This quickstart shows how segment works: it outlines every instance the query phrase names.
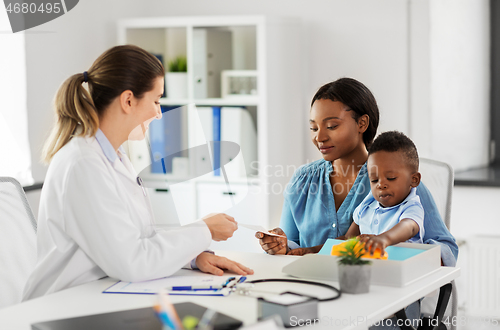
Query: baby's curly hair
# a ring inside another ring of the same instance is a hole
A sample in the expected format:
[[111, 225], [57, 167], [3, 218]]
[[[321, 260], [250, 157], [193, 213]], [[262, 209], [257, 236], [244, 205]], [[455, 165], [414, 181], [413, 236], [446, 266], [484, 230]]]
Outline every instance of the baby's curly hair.
[[412, 140], [402, 133], [397, 131], [389, 131], [380, 134], [374, 141], [371, 145], [368, 151], [370, 155], [375, 153], [379, 151], [394, 152], [401, 152], [406, 160], [407, 164], [414, 172], [418, 172], [419, 162], [419, 158], [416, 146], [412, 141]]

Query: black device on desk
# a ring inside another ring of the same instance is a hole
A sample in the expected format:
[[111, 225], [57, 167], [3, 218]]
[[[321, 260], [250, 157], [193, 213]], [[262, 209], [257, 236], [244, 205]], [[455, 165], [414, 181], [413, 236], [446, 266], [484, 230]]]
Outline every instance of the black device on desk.
[[[147, 308], [136, 309], [100, 314], [49, 321], [32, 324], [32, 330], [86, 330], [90, 329], [95, 330], [134, 330], [138, 329], [145, 330], [162, 330], [162, 325], [151, 306]], [[207, 308], [196, 304], [187, 302], [183, 303], [173, 304], [181, 320], [188, 315], [201, 319]], [[212, 324], [214, 330], [236, 329], [242, 326], [242, 322], [227, 315], [221, 313], [217, 313]]]

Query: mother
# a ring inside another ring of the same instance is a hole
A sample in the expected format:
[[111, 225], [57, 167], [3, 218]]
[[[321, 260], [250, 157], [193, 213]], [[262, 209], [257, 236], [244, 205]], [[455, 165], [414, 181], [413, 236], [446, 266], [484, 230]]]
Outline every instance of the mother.
[[[295, 172], [284, 193], [284, 203], [281, 218], [280, 228], [275, 228], [273, 232], [288, 236], [286, 238], [274, 237], [260, 233], [256, 234], [263, 249], [270, 254], [289, 254], [302, 255], [308, 253], [317, 253], [328, 238], [343, 238], [353, 220], [353, 212], [370, 190], [370, 184], [366, 169], [367, 151], [375, 136], [379, 121], [379, 112], [376, 100], [368, 88], [358, 81], [350, 78], [342, 78], [321, 87], [314, 96], [311, 104], [310, 121], [311, 139], [324, 158], [303, 166]], [[425, 211], [424, 226], [425, 232], [424, 243], [441, 245], [441, 253], [442, 263], [447, 266], [455, 265], [458, 254], [458, 248], [455, 240], [445, 226], [430, 193], [423, 183], [419, 184], [417, 191]]]

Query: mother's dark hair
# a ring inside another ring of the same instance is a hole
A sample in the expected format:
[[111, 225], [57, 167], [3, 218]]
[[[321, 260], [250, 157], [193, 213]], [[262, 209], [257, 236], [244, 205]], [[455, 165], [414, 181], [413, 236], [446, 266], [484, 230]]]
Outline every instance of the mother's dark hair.
[[366, 147], [369, 148], [376, 134], [379, 122], [379, 110], [374, 96], [366, 86], [357, 80], [350, 78], [341, 78], [337, 80], [324, 85], [317, 91], [312, 100], [311, 104], [311, 108], [316, 100], [328, 99], [334, 101], [338, 101], [346, 105], [349, 109], [353, 111], [353, 119], [357, 120], [362, 116], [366, 114], [369, 118], [369, 124], [367, 129], [363, 134], [363, 140]]

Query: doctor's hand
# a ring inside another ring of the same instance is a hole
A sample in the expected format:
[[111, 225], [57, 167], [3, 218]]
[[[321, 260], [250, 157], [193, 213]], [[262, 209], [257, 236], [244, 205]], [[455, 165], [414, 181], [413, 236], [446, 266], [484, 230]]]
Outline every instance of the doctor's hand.
[[269, 232], [280, 235], [285, 237], [279, 237], [266, 235], [265, 233], [259, 232], [255, 233], [255, 237], [259, 239], [259, 242], [263, 250], [269, 254], [275, 255], [276, 254], [287, 254], [288, 250], [288, 244], [285, 232], [280, 228], [276, 228], [269, 231]]
[[255, 272], [253, 270], [238, 263], [223, 257], [218, 256], [207, 252], [202, 252], [196, 259], [196, 264], [199, 269], [204, 272], [220, 276], [224, 274], [224, 270], [228, 270], [233, 272], [239, 275], [251, 275]]
[[213, 213], [201, 218], [207, 225], [211, 233], [213, 241], [224, 241], [233, 236], [233, 234], [238, 228], [237, 222], [235, 221], [233, 217], [223, 213]]

